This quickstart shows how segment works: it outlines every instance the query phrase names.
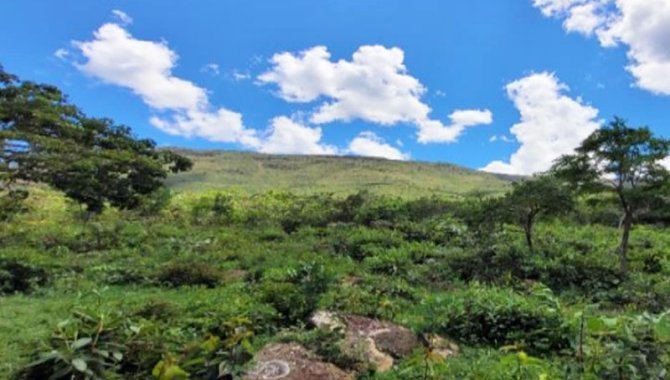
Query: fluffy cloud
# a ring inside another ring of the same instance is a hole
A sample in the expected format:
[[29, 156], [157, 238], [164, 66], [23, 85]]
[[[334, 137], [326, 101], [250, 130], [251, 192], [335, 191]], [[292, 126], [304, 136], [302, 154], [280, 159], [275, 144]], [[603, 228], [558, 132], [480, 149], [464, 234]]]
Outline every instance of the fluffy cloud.
[[577, 32], [587, 35], [596, 34], [603, 47], [612, 47], [622, 44], [628, 47], [629, 64], [626, 69], [635, 77], [637, 86], [656, 94], [670, 95], [670, 3], [666, 0], [533, 0], [534, 5], [540, 9], [545, 16], [564, 18], [564, 28], [570, 32]]
[[394, 160], [406, 160], [410, 158], [409, 154], [401, 152], [400, 150], [388, 144], [378, 136], [372, 132], [368, 131], [364, 131], [351, 141], [347, 150], [347, 153], [355, 155], [384, 158]]
[[317, 127], [312, 128], [301, 124], [285, 116], [281, 116], [272, 119], [270, 127], [258, 151], [266, 153], [297, 154], [332, 155], [338, 154], [338, 150], [333, 146], [321, 143], [322, 132], [321, 128]]
[[455, 142], [464, 130], [468, 127], [480, 125], [487, 125], [492, 123], [493, 119], [492, 113], [488, 110], [455, 110], [449, 117], [452, 123], [447, 126], [438, 121], [432, 120], [419, 121], [418, 141], [421, 143], [442, 142]]
[[206, 90], [189, 81], [177, 77], [172, 73], [179, 56], [163, 42], [136, 39], [120, 25], [115, 23], [108, 23], [103, 25], [95, 32], [93, 40], [74, 43], [86, 61], [76, 65], [83, 73], [107, 83], [127, 88], [137, 95], [149, 106], [160, 113], [149, 120], [151, 124], [170, 134], [191, 137], [201, 137], [212, 141], [240, 143], [245, 146], [254, 148], [259, 146], [260, 142], [254, 130], [248, 129], [243, 125], [241, 114], [224, 108], [215, 108], [210, 104]]
[[241, 114], [224, 108], [220, 108], [215, 111], [207, 111], [191, 110], [184, 112], [175, 112], [168, 116], [154, 116], [150, 118], [150, 124], [159, 129], [169, 134], [178, 136], [189, 137], [198, 137], [214, 142], [235, 143], [239, 143], [248, 148], [258, 148], [261, 143], [259, 138], [255, 130], [246, 128], [243, 123]]
[[537, 73], [510, 83], [506, 87], [507, 94], [519, 111], [521, 118], [520, 122], [514, 125], [510, 131], [521, 145], [517, 151], [511, 155], [509, 162], [493, 161], [481, 170], [499, 173], [528, 175], [549, 169], [555, 159], [564, 154], [570, 153], [589, 135], [599, 127], [598, 110], [582, 102], [580, 98], [574, 99], [564, 94], [569, 88], [560, 82], [552, 73]]
[[321, 124], [337, 121], [349, 121], [357, 119], [388, 126], [400, 123], [412, 123], [420, 129], [419, 138], [421, 142], [448, 142], [455, 141], [464, 128], [475, 124], [455, 124], [447, 127], [438, 120], [430, 119], [431, 108], [421, 100], [426, 90], [419, 80], [408, 74], [404, 61], [404, 51], [398, 48], [391, 48], [376, 45], [372, 46], [361, 46], [353, 55], [351, 60], [332, 61], [329, 51], [323, 46], [317, 46], [297, 54], [286, 52], [274, 55], [272, 59], [273, 68], [257, 77], [260, 84], [274, 84], [278, 86], [278, 96], [289, 102], [309, 103], [324, 99], [309, 118], [312, 123]]

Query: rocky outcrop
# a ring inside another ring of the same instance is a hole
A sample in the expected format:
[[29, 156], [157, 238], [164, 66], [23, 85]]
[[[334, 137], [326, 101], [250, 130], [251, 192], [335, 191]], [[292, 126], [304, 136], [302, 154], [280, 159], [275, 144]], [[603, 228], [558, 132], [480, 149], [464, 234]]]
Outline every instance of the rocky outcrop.
[[[437, 335], [432, 334], [419, 337], [407, 328], [390, 322], [354, 315], [341, 315], [325, 311], [317, 311], [309, 321], [317, 328], [342, 331], [343, 337], [339, 347], [348, 356], [356, 359], [367, 368], [373, 367], [381, 373], [392, 369], [396, 360], [408, 356], [416, 349], [422, 346], [444, 359], [458, 354], [459, 349], [456, 344]], [[318, 356], [296, 343], [274, 343], [266, 346], [255, 355], [252, 367], [242, 379], [247, 380], [310, 380], [314, 379], [335, 380], [348, 380], [354, 378], [352, 374], [346, 372], [332, 364], [325, 362]]]
[[[412, 331], [404, 327], [385, 321], [354, 315], [344, 315], [340, 316], [334, 313], [323, 311], [319, 311], [312, 317], [311, 321], [316, 327], [334, 330], [339, 328], [344, 334], [344, 339], [341, 347], [347, 354], [358, 357], [375, 367], [377, 371], [383, 372], [391, 369], [398, 358], [402, 358], [408, 355], [420, 345], [419, 339]], [[445, 346], [438, 349], [437, 354], [444, 357], [454, 355], [457, 351], [457, 345], [440, 338], [439, 344]]]
[[274, 343], [265, 347], [255, 355], [253, 368], [244, 375], [243, 380], [352, 380], [353, 377], [332, 364], [324, 362], [317, 356], [296, 343]]

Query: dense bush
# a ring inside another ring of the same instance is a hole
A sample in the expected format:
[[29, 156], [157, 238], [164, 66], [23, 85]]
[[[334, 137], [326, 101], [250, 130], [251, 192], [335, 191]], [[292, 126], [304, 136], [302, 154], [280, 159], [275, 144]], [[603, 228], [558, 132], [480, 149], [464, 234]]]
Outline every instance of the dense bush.
[[355, 260], [360, 261], [369, 256], [373, 256], [375, 252], [381, 249], [387, 249], [399, 246], [402, 242], [402, 236], [397, 232], [387, 229], [375, 229], [364, 227], [354, 228], [338, 227], [331, 231], [329, 238], [332, 248], [336, 254], [348, 256]]
[[509, 345], [517, 345], [525, 348], [531, 352], [546, 353], [559, 351], [568, 347], [571, 334], [566, 322], [556, 307], [530, 295], [523, 295], [507, 289], [474, 285], [464, 290], [444, 295], [429, 297], [426, 301], [424, 318], [429, 319], [426, 328], [446, 335], [458, 340], [475, 345], [489, 344], [498, 347]]
[[556, 259], [548, 260], [543, 262], [544, 266], [542, 276], [542, 281], [556, 291], [565, 290], [581, 290], [582, 294], [593, 296], [615, 289], [621, 284], [624, 278], [621, 272], [609, 263], [595, 260], [587, 256], [575, 255], [571, 256], [563, 256]]
[[157, 273], [157, 280], [161, 283], [171, 286], [185, 286], [200, 285], [208, 287], [213, 287], [219, 284], [223, 278], [222, 272], [210, 263], [194, 261], [179, 261], [168, 264]]
[[316, 310], [320, 296], [327, 290], [333, 279], [321, 263], [313, 262], [301, 265], [297, 268], [292, 268], [268, 273], [259, 288], [262, 300], [271, 305], [281, 314], [284, 324], [292, 325], [304, 322]]
[[29, 194], [28, 191], [20, 189], [14, 189], [16, 190], [4, 191], [0, 190], [0, 222], [8, 222], [16, 215], [27, 211], [28, 209], [25, 202]]
[[49, 275], [45, 269], [26, 264], [21, 263], [15, 260], [9, 259], [0, 259], [0, 294], [8, 294], [17, 292], [24, 293], [32, 292], [36, 287], [46, 285], [49, 279]]

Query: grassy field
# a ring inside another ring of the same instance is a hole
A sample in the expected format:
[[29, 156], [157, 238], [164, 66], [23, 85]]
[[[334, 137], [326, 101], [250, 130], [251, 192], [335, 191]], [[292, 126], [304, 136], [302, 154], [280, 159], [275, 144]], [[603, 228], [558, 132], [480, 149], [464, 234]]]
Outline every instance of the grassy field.
[[269, 155], [250, 153], [219, 151], [179, 151], [193, 160], [195, 164], [193, 170], [173, 176], [168, 179], [168, 185], [178, 191], [196, 191], [212, 189], [238, 189], [248, 193], [260, 193], [272, 190], [289, 191], [299, 194], [310, 194], [324, 192], [333, 193], [337, 195], [349, 194], [365, 189], [377, 194], [395, 195], [407, 198], [414, 198], [436, 194], [453, 194], [462, 195], [474, 192], [491, 193], [501, 192], [508, 187], [511, 178], [476, 171], [448, 164], [394, 161], [382, 159], [353, 157]]

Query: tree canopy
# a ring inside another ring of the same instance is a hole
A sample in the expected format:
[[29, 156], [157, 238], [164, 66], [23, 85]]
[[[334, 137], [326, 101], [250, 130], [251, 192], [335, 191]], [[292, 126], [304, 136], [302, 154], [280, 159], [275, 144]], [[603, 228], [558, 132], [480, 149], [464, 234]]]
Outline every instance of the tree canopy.
[[615, 117], [611, 122], [591, 134], [576, 150], [574, 154], [563, 156], [557, 160], [552, 170], [554, 174], [569, 181], [578, 189], [584, 192], [610, 192], [617, 196], [622, 213], [621, 221], [622, 235], [619, 249], [621, 271], [627, 271], [627, 254], [630, 231], [637, 213], [653, 205], [664, 201], [668, 193], [670, 175], [660, 162], [668, 156], [670, 149], [670, 140], [654, 136], [648, 127], [633, 128], [628, 126], [625, 120]]
[[550, 175], [541, 175], [513, 184], [513, 189], [505, 197], [501, 199], [499, 212], [503, 220], [520, 225], [524, 231], [528, 248], [533, 252], [533, 227], [538, 217], [554, 215], [565, 213], [572, 209], [573, 205], [572, 191]]
[[88, 211], [99, 213], [107, 202], [113, 206], [124, 209], [131, 209], [140, 205], [142, 197], [155, 191], [164, 185], [162, 181], [169, 171], [176, 172], [188, 170], [193, 166], [190, 160], [171, 151], [157, 149], [154, 140], [134, 138], [129, 127], [115, 124], [111, 119], [87, 117], [77, 106], [70, 103], [65, 95], [56, 87], [27, 81], [20, 81], [17, 77], [6, 72], [0, 66], [0, 180], [6, 188], [17, 181], [24, 181], [45, 183], [63, 192], [70, 198], [87, 206]]

